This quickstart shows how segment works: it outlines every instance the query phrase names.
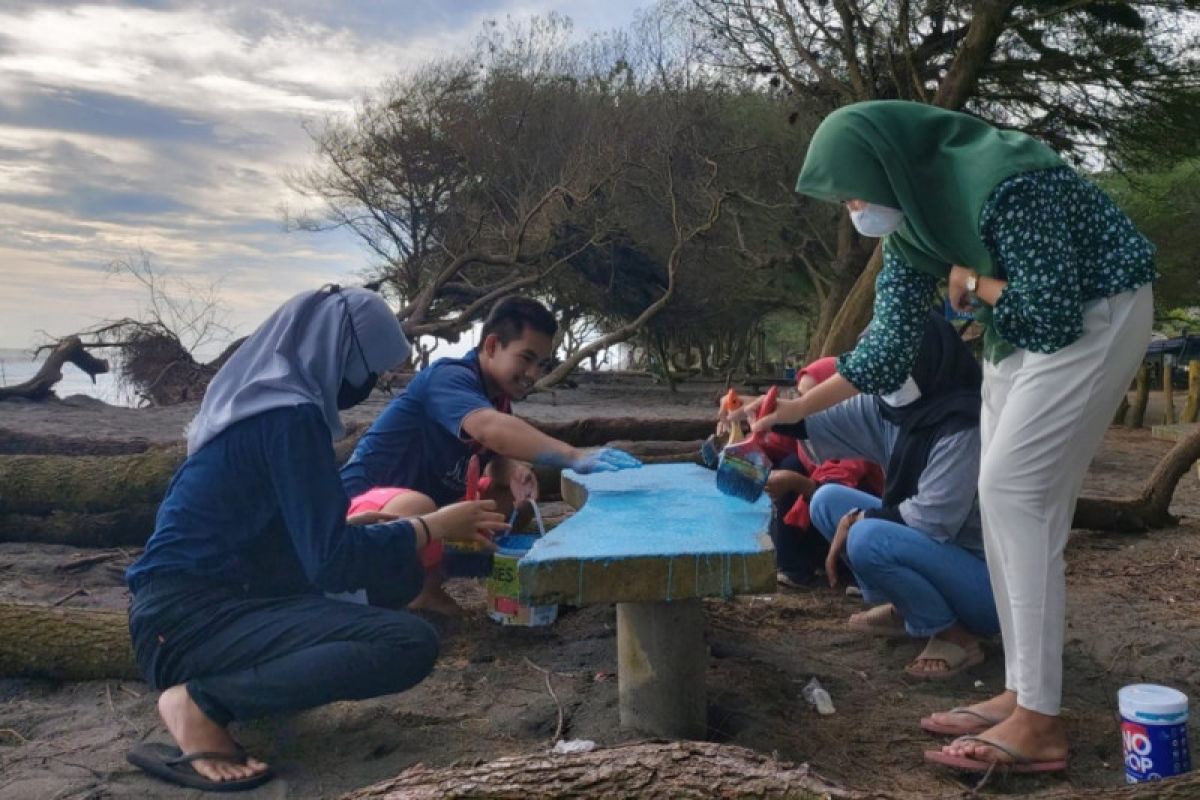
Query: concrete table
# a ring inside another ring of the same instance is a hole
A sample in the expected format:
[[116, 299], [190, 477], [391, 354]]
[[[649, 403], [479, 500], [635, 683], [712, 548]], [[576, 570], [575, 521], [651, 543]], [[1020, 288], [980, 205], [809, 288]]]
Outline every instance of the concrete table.
[[769, 592], [775, 587], [774, 553], [768, 530], [772, 509], [765, 495], [754, 504], [719, 493], [713, 472], [695, 464], [659, 464], [626, 471], [581, 475], [567, 470], [562, 477], [563, 498], [580, 511], [537, 542], [518, 565], [521, 600], [526, 603], [616, 604], [620, 725], [659, 737], [701, 739], [706, 731], [704, 616], [702, 597]]

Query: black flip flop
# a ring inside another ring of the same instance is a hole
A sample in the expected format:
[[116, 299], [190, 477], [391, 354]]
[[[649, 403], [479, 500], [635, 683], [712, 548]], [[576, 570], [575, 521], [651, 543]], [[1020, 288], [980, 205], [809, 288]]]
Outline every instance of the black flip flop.
[[247, 757], [242, 750], [235, 753], [215, 752], [200, 752], [184, 754], [177, 747], [163, 743], [145, 742], [134, 747], [126, 756], [129, 763], [162, 780], [178, 785], [213, 792], [237, 792], [255, 788], [274, 778], [274, 772], [269, 768], [264, 772], [245, 779], [226, 781], [213, 781], [199, 774], [192, 766], [192, 762], [199, 760], [215, 760], [244, 764]]

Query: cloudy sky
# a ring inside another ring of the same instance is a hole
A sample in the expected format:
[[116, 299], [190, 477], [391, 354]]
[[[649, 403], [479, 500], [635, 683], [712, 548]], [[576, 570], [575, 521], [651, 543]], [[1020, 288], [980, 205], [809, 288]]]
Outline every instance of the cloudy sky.
[[2, 0], [0, 10], [0, 347], [27, 347], [39, 340], [38, 329], [61, 336], [103, 319], [137, 313], [145, 293], [132, 280], [111, 276], [105, 265], [146, 252], [157, 270], [200, 286], [218, 279], [234, 325], [244, 334], [291, 293], [332, 280], [349, 281], [369, 260], [347, 234], [285, 232], [281, 209], [300, 207], [283, 182], [288, 173], [311, 163], [311, 146], [301, 124], [344, 112], [386, 78], [430, 58], [464, 50], [485, 20], [558, 12], [571, 17], [579, 34], [626, 25], [646, 0], [158, 0], [83, 4], [48, 0]]

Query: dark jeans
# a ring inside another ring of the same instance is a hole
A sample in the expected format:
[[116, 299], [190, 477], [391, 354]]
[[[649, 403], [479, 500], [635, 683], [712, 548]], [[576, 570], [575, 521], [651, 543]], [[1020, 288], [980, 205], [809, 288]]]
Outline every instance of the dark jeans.
[[151, 577], [136, 593], [130, 609], [130, 627], [137, 664], [145, 679], [157, 690], [185, 683], [189, 694], [205, 714], [219, 724], [319, 706], [336, 700], [361, 699], [403, 691], [423, 680], [432, 669], [438, 653], [437, 635], [431, 625], [413, 614], [332, 600], [316, 595], [263, 597], [232, 587], [177, 576]]
[[[798, 499], [798, 495], [793, 493], [782, 497], [775, 504], [775, 512], [771, 523], [770, 534], [775, 547], [777, 569], [798, 583], [811, 583], [817, 569], [823, 568], [829, 548], [828, 541], [813, 527], [801, 528], [784, 524], [783, 519]], [[792, 471], [807, 475], [807, 471], [797, 456], [790, 454], [776, 465], [775, 469]]]

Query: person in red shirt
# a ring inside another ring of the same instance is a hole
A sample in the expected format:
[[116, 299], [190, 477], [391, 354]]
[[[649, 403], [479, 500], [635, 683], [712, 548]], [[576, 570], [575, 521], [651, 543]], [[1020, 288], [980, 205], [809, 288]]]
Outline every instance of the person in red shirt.
[[[777, 510], [770, 529], [776, 552], [778, 583], [793, 588], [811, 587], [825, 565], [829, 543], [812, 525], [808, 502], [819, 487], [832, 482], [878, 495], [883, 491], [884, 479], [881, 467], [869, 461], [857, 459], [834, 459], [817, 463], [801, 441], [777, 433], [770, 433], [764, 446], [774, 466], [765, 488]], [[812, 362], [797, 373], [796, 391], [801, 396], [836, 373], [836, 357], [827, 357]], [[847, 570], [846, 581], [853, 580]]]

